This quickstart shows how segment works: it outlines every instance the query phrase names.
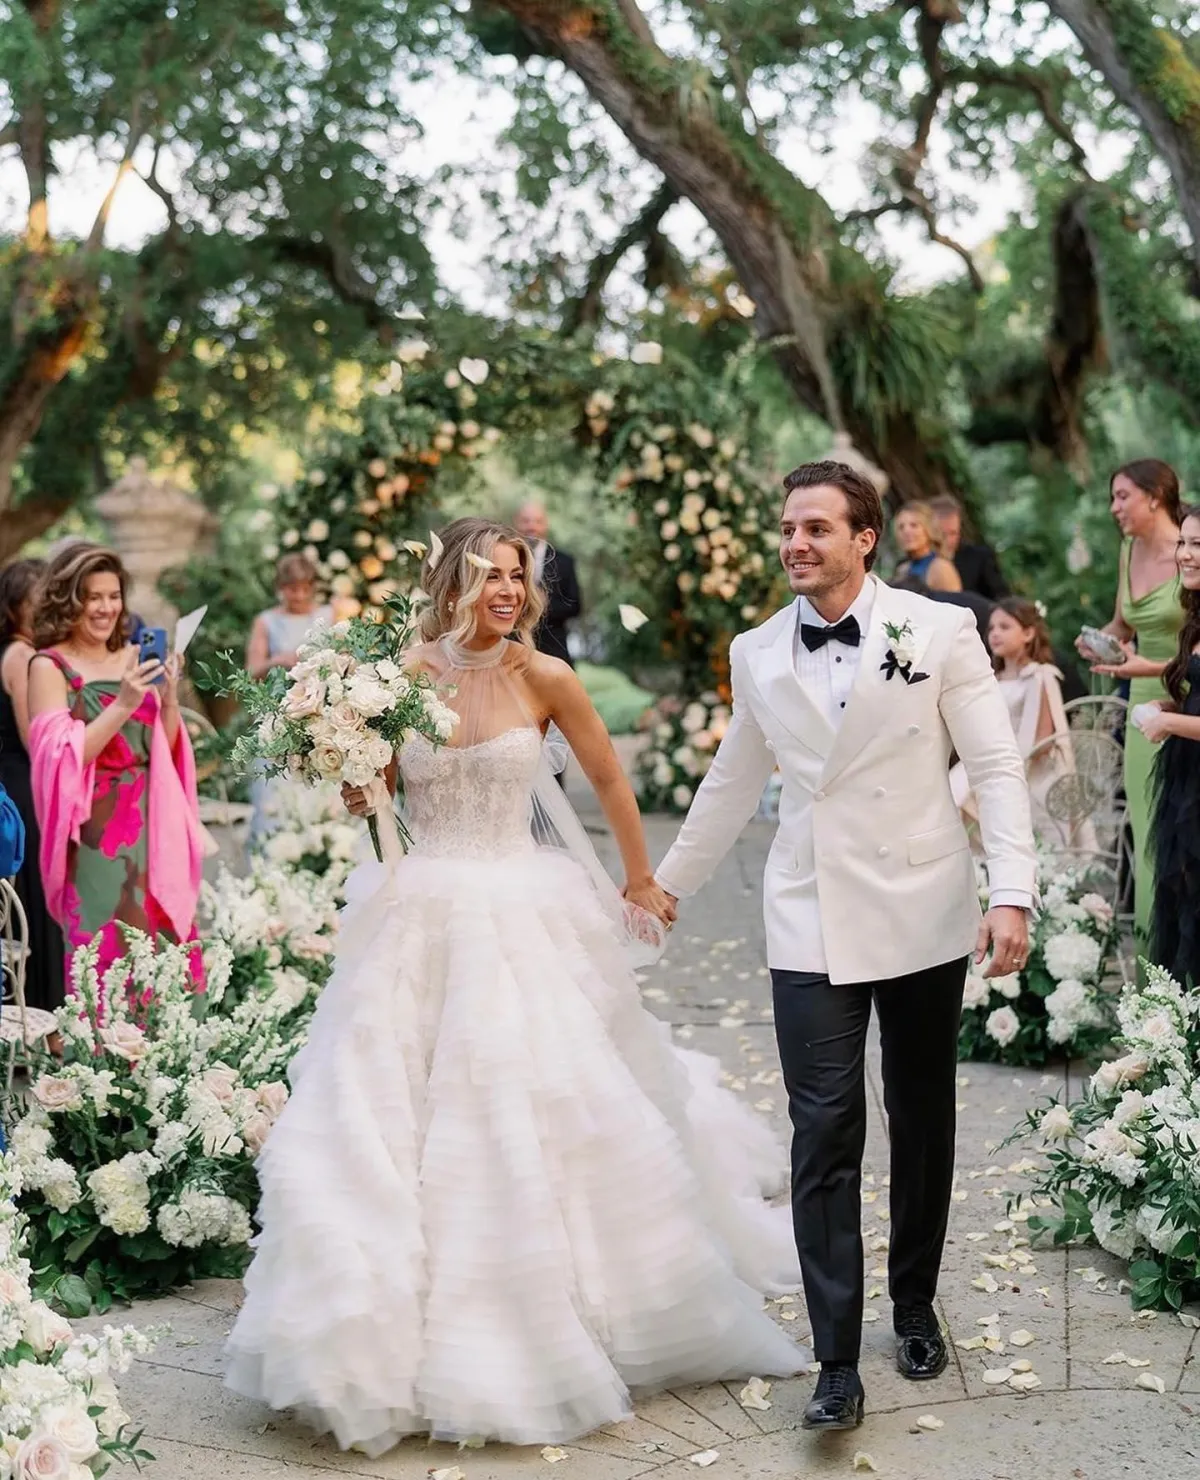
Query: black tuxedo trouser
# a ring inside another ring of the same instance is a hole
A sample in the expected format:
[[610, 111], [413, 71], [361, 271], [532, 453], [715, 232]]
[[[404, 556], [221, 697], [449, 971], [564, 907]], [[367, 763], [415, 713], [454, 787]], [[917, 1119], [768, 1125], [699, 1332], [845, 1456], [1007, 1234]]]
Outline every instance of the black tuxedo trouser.
[[867, 1123], [864, 1066], [867, 1031], [873, 999], [880, 1022], [884, 1095], [890, 1138], [890, 1223], [878, 1225], [890, 1237], [889, 1290], [895, 1305], [931, 1304], [934, 1300], [947, 1225], [954, 1166], [957, 1039], [967, 961], [961, 959], [908, 976], [880, 982], [833, 986], [826, 975], [772, 969], [775, 1025], [793, 1129], [792, 1160], [793, 1218], [816, 1359], [825, 1362], [858, 1360], [864, 1301], [861, 1170]]

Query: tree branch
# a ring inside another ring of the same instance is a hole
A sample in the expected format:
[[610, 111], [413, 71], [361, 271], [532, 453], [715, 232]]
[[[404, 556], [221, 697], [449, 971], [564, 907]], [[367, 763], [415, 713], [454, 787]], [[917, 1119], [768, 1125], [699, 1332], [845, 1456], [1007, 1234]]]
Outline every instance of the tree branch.
[[666, 213], [679, 199], [678, 191], [670, 184], [663, 183], [635, 219], [629, 223], [612, 244], [595, 258], [589, 270], [584, 290], [581, 296], [568, 305], [563, 317], [563, 331], [569, 336], [586, 326], [595, 325], [601, 314], [603, 292], [614, 270], [631, 249], [649, 239], [656, 231]]
[[987, 62], [977, 62], [970, 65], [954, 64], [947, 68], [946, 77], [954, 85], [971, 84], [980, 89], [999, 88], [1026, 92], [1034, 97], [1045, 122], [1054, 134], [1067, 145], [1073, 162], [1085, 176], [1089, 176], [1086, 154], [1061, 112], [1055, 95], [1054, 80], [1039, 70], [1017, 66], [1003, 67]]
[[268, 233], [264, 241], [280, 260], [320, 272], [344, 301], [361, 309], [369, 326], [378, 333], [382, 343], [390, 344], [395, 334], [395, 320], [393, 315], [379, 304], [374, 286], [365, 278], [354, 263], [350, 249], [330, 231], [323, 236], [301, 238], [279, 233]]
[[129, 120], [125, 148], [112, 183], [101, 203], [91, 229], [81, 251], [85, 259], [95, 254], [102, 247], [107, 226], [118, 191], [133, 167], [133, 156], [141, 141], [144, 100], [140, 91], [134, 100]]

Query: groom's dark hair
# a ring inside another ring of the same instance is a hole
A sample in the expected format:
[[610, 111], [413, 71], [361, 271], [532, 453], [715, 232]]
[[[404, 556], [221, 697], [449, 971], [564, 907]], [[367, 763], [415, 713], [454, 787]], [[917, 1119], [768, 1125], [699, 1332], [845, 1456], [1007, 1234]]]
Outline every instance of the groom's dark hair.
[[875, 486], [866, 476], [844, 463], [827, 460], [800, 465], [786, 476], [782, 483], [788, 496], [797, 489], [830, 486], [838, 488], [846, 499], [849, 524], [853, 534], [872, 529], [876, 537], [876, 544], [864, 561], [868, 572], [874, 566], [884, 526], [884, 515], [881, 497]]

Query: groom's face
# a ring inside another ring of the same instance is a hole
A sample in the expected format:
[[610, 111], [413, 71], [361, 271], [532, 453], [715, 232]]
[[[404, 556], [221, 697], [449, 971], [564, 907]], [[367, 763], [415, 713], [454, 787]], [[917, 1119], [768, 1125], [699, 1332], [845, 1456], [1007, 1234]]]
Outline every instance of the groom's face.
[[798, 488], [789, 494], [781, 519], [780, 555], [792, 593], [813, 598], [818, 598], [861, 583], [866, 573], [865, 561], [875, 542], [874, 531], [852, 531], [846, 497], [839, 488], [822, 485], [810, 488]]

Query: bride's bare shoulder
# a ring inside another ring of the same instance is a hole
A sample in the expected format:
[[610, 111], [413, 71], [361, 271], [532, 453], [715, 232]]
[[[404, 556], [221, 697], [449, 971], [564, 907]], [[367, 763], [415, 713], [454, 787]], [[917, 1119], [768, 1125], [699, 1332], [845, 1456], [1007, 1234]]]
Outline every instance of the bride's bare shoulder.
[[534, 689], [541, 691], [551, 691], [578, 684], [578, 678], [571, 666], [559, 658], [545, 654], [525, 645], [514, 643], [510, 645], [518, 651], [511, 661], [514, 667]]

